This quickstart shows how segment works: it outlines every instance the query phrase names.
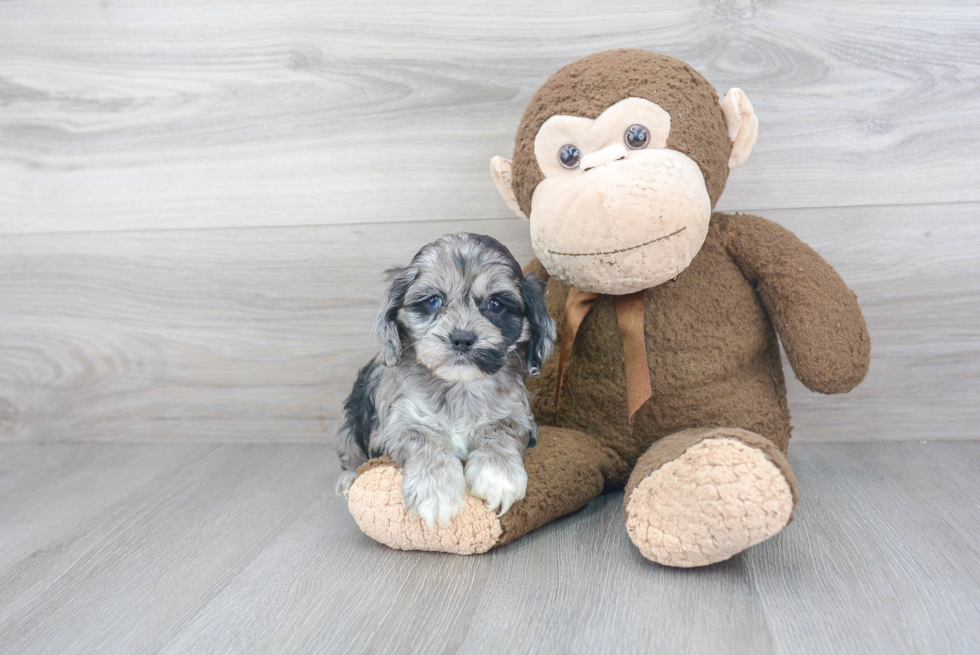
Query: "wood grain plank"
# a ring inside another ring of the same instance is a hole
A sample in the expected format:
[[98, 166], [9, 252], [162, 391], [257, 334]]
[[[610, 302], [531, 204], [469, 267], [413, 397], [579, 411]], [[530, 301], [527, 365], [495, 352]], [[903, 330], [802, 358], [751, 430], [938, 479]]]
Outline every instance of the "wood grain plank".
[[876, 207], [830, 212], [816, 210], [769, 212], [767, 216], [791, 229], [826, 258], [858, 295], [872, 338], [872, 366], [864, 383], [843, 397], [811, 393], [797, 381], [788, 365], [784, 366], [796, 439], [861, 441], [883, 439], [975, 439], [980, 437], [980, 255], [973, 244], [980, 242], [980, 206], [967, 204], [950, 206]]
[[[59, 653], [98, 652], [563, 653], [574, 652], [755, 653], [841, 652], [970, 653], [980, 638], [980, 494], [972, 483], [980, 457], [980, 442], [928, 443], [795, 444], [789, 453], [803, 492], [795, 522], [776, 537], [723, 564], [692, 570], [662, 568], [641, 558], [624, 533], [620, 492], [605, 494], [580, 511], [487, 555], [468, 557], [388, 550], [362, 535], [331, 487], [338, 466], [319, 445], [221, 445], [181, 468], [154, 477], [90, 519], [65, 525], [65, 535], [36, 542], [39, 555], [0, 565], [0, 647], [4, 652]], [[0, 461], [12, 463], [11, 474], [44, 467], [24, 456], [30, 449], [42, 460], [55, 449], [78, 448], [77, 474], [93, 468], [108, 476], [123, 475], [128, 462], [107, 445], [0, 444]], [[47, 502], [17, 517], [13, 530], [32, 520], [64, 519], [60, 510], [78, 490], [47, 477]], [[160, 454], [172, 450], [171, 462], [188, 454], [187, 445], [130, 444], [125, 447]], [[105, 482], [89, 475], [93, 491]]]
[[[462, 558], [435, 554], [394, 552], [378, 546], [357, 532], [341, 501], [326, 498], [292, 525], [190, 622], [175, 627], [175, 636], [160, 648], [165, 653], [203, 653], [230, 648], [239, 652], [419, 653], [643, 652], [655, 644], [669, 652], [773, 652], [759, 602], [743, 564], [722, 565], [703, 575], [651, 567], [631, 546], [621, 522], [621, 494], [609, 494], [581, 512], [542, 529], [508, 547], [478, 557]], [[285, 579], [277, 573], [285, 569], [302, 570], [303, 575]], [[328, 523], [315, 515], [326, 512], [332, 516]], [[730, 635], [726, 643], [719, 642], [719, 633]]]
[[[336, 496], [329, 487], [231, 582], [192, 615], [174, 625], [160, 640], [160, 653], [207, 653], [230, 649], [238, 652], [425, 653], [454, 652], [465, 636], [492, 567], [493, 557], [464, 558], [432, 553], [408, 553], [390, 550], [362, 535], [347, 512], [345, 500]], [[339, 465], [328, 466], [333, 475], [339, 474]]]
[[5, 444], [0, 451], [0, 517], [0, 570], [22, 558], [43, 556], [44, 549], [34, 550], [84, 522], [92, 516], [133, 494], [143, 485], [185, 466], [213, 447], [206, 444], [137, 444], [115, 443], [91, 444]]
[[964, 471], [955, 464], [965, 456], [976, 464], [980, 458], [980, 443], [799, 444], [789, 455], [802, 487], [796, 523], [776, 538], [757, 547], [758, 556], [746, 558], [762, 600], [775, 643], [781, 652], [800, 652], [802, 643], [806, 652], [972, 653], [980, 640], [980, 515], [959, 508], [951, 488], [977, 506], [978, 492]]
[[0, 572], [0, 652], [142, 652], [180, 618], [215, 594], [300, 512], [333, 483], [334, 476], [326, 463], [329, 449], [315, 446], [235, 446], [217, 446], [203, 457], [150, 483], [59, 537], [44, 544], [36, 557], [27, 557]]
[[[382, 291], [381, 270], [408, 261], [418, 248], [450, 227], [458, 229], [468, 224], [429, 223], [359, 227], [119, 233], [7, 238], [0, 240], [0, 301], [5, 313], [0, 330], [0, 432], [6, 440], [147, 439], [285, 441], [323, 440], [332, 431], [337, 412], [357, 369], [373, 356], [376, 346], [369, 327]], [[527, 228], [516, 220], [478, 224], [511, 242]], [[531, 253], [516, 251], [525, 260]]]
[[973, 3], [901, 1], [871, 3], [785, 1], [773, 2], [621, 2], [613, 6], [584, 2], [405, 3], [389, 0], [362, 2], [174, 2], [163, 8], [144, 0], [114, 3], [11, 0], [0, 4], [0, 233], [317, 224], [498, 218], [509, 215], [489, 180], [488, 159], [511, 152], [514, 132], [532, 92], [560, 65], [597, 50], [637, 46], [677, 56], [695, 65], [720, 91], [740, 85], [751, 97], [763, 126], [751, 162], [734, 173], [719, 208], [742, 209], [913, 203], [980, 200], [979, 127], [980, 7]]
[[[382, 290], [380, 271], [391, 265], [407, 262], [419, 246], [444, 232], [465, 229], [492, 234], [511, 246], [520, 261], [532, 257], [525, 223], [515, 220], [349, 226], [8, 236], [0, 240], [0, 344], [0, 440], [169, 440], [314, 441], [328, 439], [357, 369], [377, 351], [368, 327]], [[768, 215], [796, 232], [832, 263], [858, 294], [872, 333], [872, 367], [866, 382], [846, 396], [821, 396], [808, 392], [787, 373], [797, 440], [968, 439], [980, 435], [980, 261], [974, 245], [980, 240], [979, 204], [771, 211]]]
[[760, 600], [744, 562], [737, 559], [706, 569], [691, 571], [656, 566], [643, 558], [629, 539], [623, 524], [622, 494], [612, 492], [601, 497], [577, 514], [549, 525], [495, 553], [494, 569], [459, 653], [488, 654], [507, 652], [595, 653], [599, 652], [738, 653], [776, 653]]

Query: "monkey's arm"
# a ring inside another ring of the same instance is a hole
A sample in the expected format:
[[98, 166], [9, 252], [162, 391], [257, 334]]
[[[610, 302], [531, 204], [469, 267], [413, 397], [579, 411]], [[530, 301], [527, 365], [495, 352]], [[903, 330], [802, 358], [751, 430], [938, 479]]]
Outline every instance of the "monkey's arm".
[[790, 231], [768, 220], [753, 215], [717, 215], [728, 252], [747, 279], [754, 284], [782, 341], [789, 361], [798, 379], [811, 390], [823, 393], [843, 393], [849, 391], [864, 379], [870, 363], [870, 338], [865, 321], [855, 295], [831, 266]]

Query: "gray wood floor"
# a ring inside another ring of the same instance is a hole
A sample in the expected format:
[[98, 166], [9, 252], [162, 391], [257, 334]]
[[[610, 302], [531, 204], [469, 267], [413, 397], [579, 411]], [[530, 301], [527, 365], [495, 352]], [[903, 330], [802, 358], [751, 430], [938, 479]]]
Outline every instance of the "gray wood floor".
[[780, 535], [727, 562], [699, 570], [667, 569], [645, 561], [628, 541], [621, 517], [621, 493], [608, 493], [579, 512], [487, 555], [468, 557], [391, 551], [362, 536], [331, 487], [338, 469], [329, 448], [310, 444], [2, 444], [0, 457], [0, 653], [254, 652], [389, 653], [980, 653], [980, 492], [975, 483], [980, 464], [980, 442], [907, 443], [794, 444], [790, 453], [803, 493], [797, 520]]
[[[980, 202], [980, 3], [959, 1], [657, 0], [499, 0], [494, 2], [291, 0], [0, 0], [0, 653], [254, 652], [639, 653], [980, 653]], [[790, 456], [804, 491], [798, 519], [785, 533], [729, 562], [695, 572], [664, 569], [642, 560], [625, 536], [617, 493], [498, 551], [472, 558], [392, 552], [363, 537], [331, 490], [338, 467], [328, 444], [338, 409], [356, 370], [377, 348], [367, 328], [381, 291], [380, 273], [441, 233], [464, 230], [493, 234], [525, 261], [532, 257], [526, 224], [510, 217], [489, 179], [488, 159], [512, 151], [514, 130], [532, 93], [557, 67], [591, 52], [620, 46], [653, 49], [690, 61], [720, 90], [745, 88], [761, 119], [760, 137], [750, 160], [732, 175], [718, 209], [752, 211], [787, 226], [816, 248], [858, 293], [873, 337], [872, 366], [865, 384], [842, 398], [811, 395], [787, 373], [796, 439]]]

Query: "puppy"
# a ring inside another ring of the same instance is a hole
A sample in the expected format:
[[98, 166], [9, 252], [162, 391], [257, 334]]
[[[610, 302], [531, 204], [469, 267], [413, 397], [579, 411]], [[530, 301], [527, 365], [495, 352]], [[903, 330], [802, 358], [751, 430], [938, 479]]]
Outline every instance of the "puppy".
[[336, 444], [344, 470], [336, 490], [345, 495], [356, 475], [355, 470], [370, 458], [388, 455], [404, 469], [403, 493], [406, 510], [423, 518], [428, 526], [447, 525], [464, 505], [464, 491], [485, 500], [487, 508], [502, 514], [525, 495], [527, 480], [522, 453], [535, 443], [538, 432], [524, 384], [525, 375], [536, 376], [555, 345], [555, 325], [545, 309], [542, 280], [525, 275], [508, 249], [492, 237], [462, 233], [443, 236], [420, 250], [407, 267], [387, 270], [388, 292], [373, 326], [383, 350], [359, 372], [352, 391], [346, 402]]

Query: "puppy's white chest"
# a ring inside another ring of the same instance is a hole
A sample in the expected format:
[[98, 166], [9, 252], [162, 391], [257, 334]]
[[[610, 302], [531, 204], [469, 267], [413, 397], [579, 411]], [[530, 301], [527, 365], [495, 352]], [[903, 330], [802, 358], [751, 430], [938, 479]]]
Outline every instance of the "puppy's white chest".
[[465, 460], [472, 448], [473, 438], [477, 429], [487, 422], [480, 416], [475, 416], [464, 413], [455, 413], [447, 415], [441, 431], [448, 440], [455, 455], [459, 458]]
[[461, 459], [466, 459], [471, 450], [475, 433], [490, 424], [500, 420], [506, 416], [500, 409], [499, 405], [489, 403], [478, 393], [462, 393], [453, 395], [447, 398], [446, 411], [443, 418], [442, 432], [449, 440], [455, 455]]
[[449, 437], [450, 442], [453, 452], [459, 459], [464, 460], [468, 457], [471, 447], [473, 433], [473, 429], [468, 429], [461, 426], [458, 428], [450, 428]]

